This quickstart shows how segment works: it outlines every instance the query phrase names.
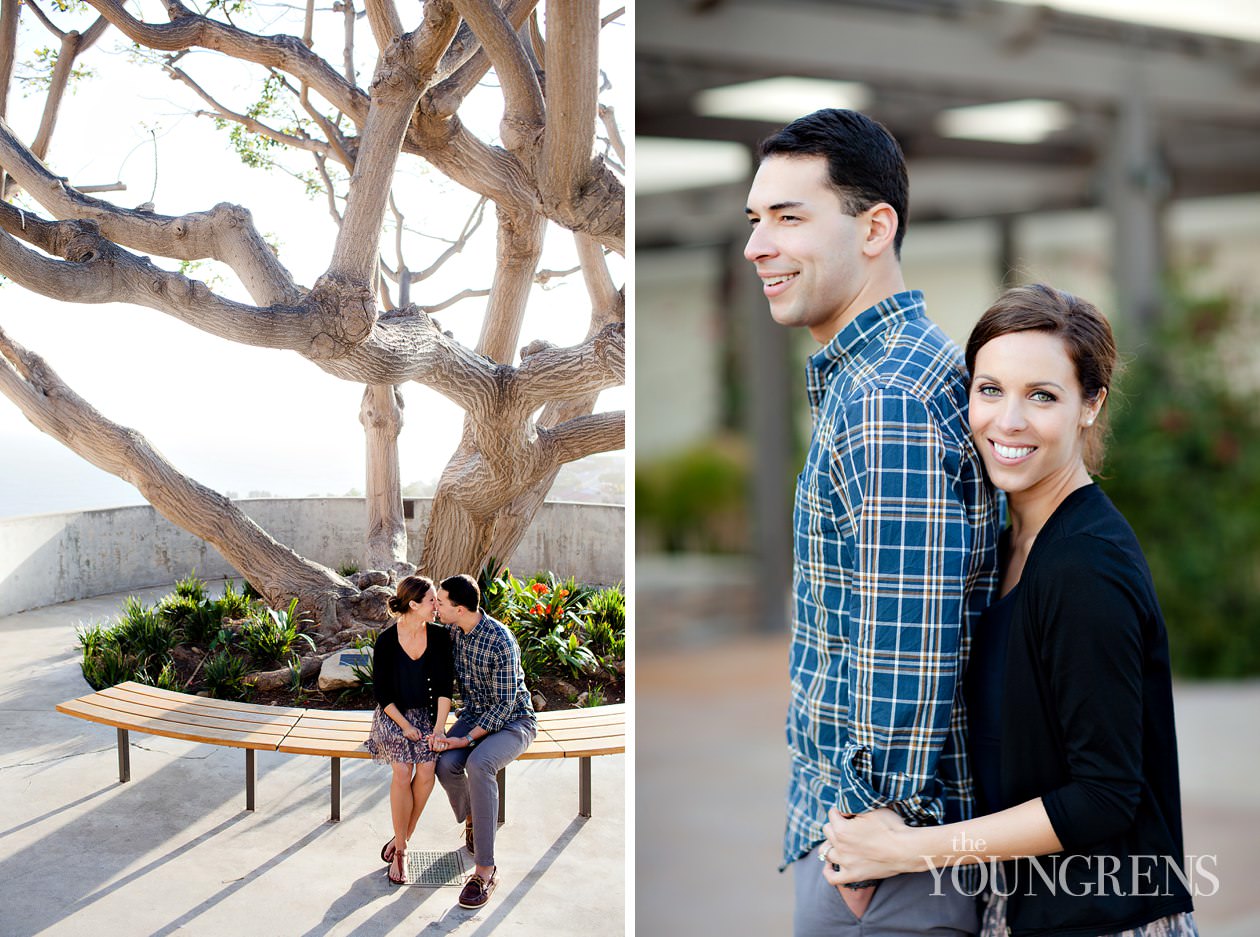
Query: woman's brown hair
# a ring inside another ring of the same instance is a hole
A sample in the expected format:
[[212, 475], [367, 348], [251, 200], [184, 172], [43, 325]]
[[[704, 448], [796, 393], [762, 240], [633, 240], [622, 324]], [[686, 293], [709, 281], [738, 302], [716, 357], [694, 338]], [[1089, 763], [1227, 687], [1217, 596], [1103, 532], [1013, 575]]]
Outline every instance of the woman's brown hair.
[[396, 614], [401, 615], [409, 609], [411, 602], [420, 602], [434, 587], [433, 582], [426, 577], [413, 575], [405, 578], [399, 582], [395, 595], [388, 600], [388, 608]]
[[[967, 343], [965, 355], [968, 372], [973, 375], [978, 352], [987, 343], [1005, 334], [1029, 331], [1038, 331], [1057, 336], [1063, 341], [1072, 362], [1085, 399], [1090, 402], [1097, 401], [1100, 391], [1109, 391], [1113, 377], [1118, 369], [1116, 345], [1110, 324], [1094, 305], [1071, 294], [1042, 284], [1031, 284], [1008, 289], [987, 309], [973, 329]], [[1106, 433], [1106, 402], [1105, 398], [1094, 424], [1085, 430], [1083, 457], [1088, 471], [1095, 475], [1101, 470]]]

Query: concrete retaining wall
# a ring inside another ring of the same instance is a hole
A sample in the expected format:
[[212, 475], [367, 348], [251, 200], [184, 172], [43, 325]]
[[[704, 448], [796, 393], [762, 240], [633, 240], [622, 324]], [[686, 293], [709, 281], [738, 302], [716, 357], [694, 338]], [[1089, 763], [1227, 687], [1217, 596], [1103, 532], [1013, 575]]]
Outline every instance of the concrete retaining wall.
[[[0, 615], [92, 596], [169, 584], [193, 570], [206, 579], [240, 576], [213, 547], [165, 520], [150, 506], [122, 508], [0, 519]], [[611, 584], [625, 580], [625, 514], [623, 506], [557, 502], [544, 504], [509, 563], [515, 572], [525, 575], [544, 569], [591, 584]], [[362, 499], [270, 499], [235, 502], [270, 535], [308, 558], [330, 566], [361, 565], [366, 509]], [[410, 560], [416, 563], [431, 505], [430, 499], [408, 499]]]

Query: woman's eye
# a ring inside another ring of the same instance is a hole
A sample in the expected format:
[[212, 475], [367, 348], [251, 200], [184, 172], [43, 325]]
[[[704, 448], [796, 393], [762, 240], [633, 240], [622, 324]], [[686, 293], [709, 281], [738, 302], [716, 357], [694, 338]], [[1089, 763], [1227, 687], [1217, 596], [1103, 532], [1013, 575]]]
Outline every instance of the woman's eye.
[[1032, 395], [1032, 399], [1038, 402], [1054, 402], [1057, 398], [1051, 393], [1044, 391], [1035, 391]]
[[982, 396], [994, 397], [1000, 395], [1000, 389], [992, 385], [983, 385], [978, 388], [978, 393]]

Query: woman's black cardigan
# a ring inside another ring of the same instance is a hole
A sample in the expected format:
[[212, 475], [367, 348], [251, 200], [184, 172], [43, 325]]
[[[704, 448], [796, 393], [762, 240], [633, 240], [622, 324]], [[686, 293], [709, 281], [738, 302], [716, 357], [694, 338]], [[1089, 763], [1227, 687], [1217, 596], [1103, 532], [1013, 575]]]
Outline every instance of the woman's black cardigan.
[[[427, 712], [431, 721], [436, 720], [438, 697], [451, 698], [454, 680], [454, 669], [451, 639], [446, 628], [436, 624], [426, 624], [427, 647], [416, 668], [399, 645], [396, 625], [388, 627], [377, 637], [373, 657], [373, 687], [375, 699], [383, 711], [392, 702], [402, 714], [413, 708], [420, 708]], [[412, 679], [404, 681], [401, 673], [404, 663]]]
[[1001, 792], [1005, 806], [1040, 797], [1064, 852], [1036, 859], [1043, 874], [1054, 882], [1051, 888], [1027, 859], [1006, 864], [1009, 932], [1015, 935], [1096, 935], [1125, 930], [1193, 907], [1190, 896], [1179, 875], [1192, 882], [1184, 857], [1168, 639], [1149, 570], [1132, 529], [1101, 490], [1092, 484], [1072, 492], [1037, 534], [1017, 588], [1007, 655], [1002, 719]]

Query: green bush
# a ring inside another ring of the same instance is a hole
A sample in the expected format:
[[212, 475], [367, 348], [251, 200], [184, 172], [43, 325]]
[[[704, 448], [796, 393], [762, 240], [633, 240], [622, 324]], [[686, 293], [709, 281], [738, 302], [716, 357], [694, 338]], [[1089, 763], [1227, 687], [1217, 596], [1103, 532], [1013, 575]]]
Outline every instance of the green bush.
[[302, 640], [313, 652], [315, 648], [314, 641], [300, 630], [308, 620], [297, 612], [298, 599], [294, 598], [286, 610], [263, 609], [241, 627], [239, 635], [240, 642], [254, 662], [260, 665], [276, 663], [288, 657], [295, 644]]
[[1225, 299], [1180, 299], [1169, 304], [1159, 330], [1131, 361], [1114, 400], [1113, 435], [1100, 484], [1133, 526], [1148, 559], [1168, 628], [1174, 669], [1186, 676], [1238, 677], [1260, 673], [1260, 537], [1257, 533], [1260, 505], [1260, 400], [1254, 373], [1256, 315]]
[[747, 506], [750, 471], [746, 446], [733, 439], [717, 439], [664, 459], [641, 463], [636, 468], [636, 509], [637, 537], [644, 549], [668, 552], [744, 553], [751, 547]]
[[225, 582], [223, 595], [215, 603], [220, 616], [220, 621], [225, 618], [234, 619], [242, 619], [248, 617], [253, 610], [254, 605], [253, 601], [245, 591], [236, 591], [234, 581], [229, 579]]
[[177, 581], [174, 588], [174, 595], [191, 599], [198, 604], [205, 602], [206, 598], [206, 582], [196, 577], [195, 569], [182, 579]]
[[249, 669], [247, 659], [235, 655], [225, 650], [212, 654], [206, 659], [201, 671], [201, 675], [206, 689], [214, 698], [239, 700], [246, 698], [253, 688], [243, 680]]
[[173, 691], [180, 691], [181, 687], [172, 661], [168, 660], [155, 673], [151, 673], [150, 668], [141, 668], [136, 671], [134, 679], [138, 682], [155, 687]]
[[143, 668], [155, 664], [160, 668], [169, 658], [171, 648], [177, 643], [178, 636], [176, 627], [161, 617], [155, 608], [147, 608], [134, 595], [125, 599], [123, 611], [110, 632], [110, 640], [124, 651], [137, 659]]
[[96, 691], [133, 679], [139, 666], [137, 659], [112, 643], [107, 643], [91, 652], [85, 645], [81, 668], [85, 681]]
[[605, 623], [615, 632], [625, 633], [625, 596], [620, 587], [611, 587], [595, 591], [586, 603], [592, 615], [593, 621]]

